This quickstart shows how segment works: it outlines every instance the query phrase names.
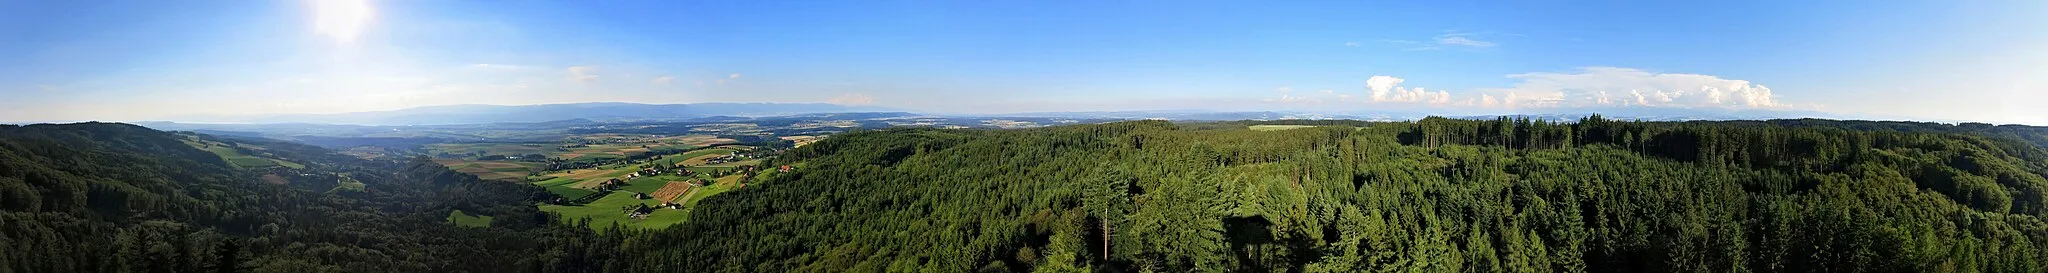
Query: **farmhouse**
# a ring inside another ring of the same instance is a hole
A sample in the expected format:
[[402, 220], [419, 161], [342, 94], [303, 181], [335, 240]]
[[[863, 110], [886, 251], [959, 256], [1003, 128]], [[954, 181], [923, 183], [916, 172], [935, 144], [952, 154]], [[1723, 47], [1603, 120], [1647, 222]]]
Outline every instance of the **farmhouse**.
[[633, 219], [639, 220], [643, 220], [655, 210], [655, 208], [644, 205], [646, 204], [641, 204], [636, 207], [632, 207], [628, 209], [626, 216]]

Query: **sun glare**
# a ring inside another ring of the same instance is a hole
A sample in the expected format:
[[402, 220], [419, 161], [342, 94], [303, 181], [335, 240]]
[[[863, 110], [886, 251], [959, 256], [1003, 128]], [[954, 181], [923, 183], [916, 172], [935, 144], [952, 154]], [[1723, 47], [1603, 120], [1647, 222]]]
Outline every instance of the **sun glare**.
[[372, 13], [368, 0], [312, 0], [315, 14], [315, 29], [318, 34], [332, 38], [341, 43], [349, 43], [354, 41], [371, 19]]

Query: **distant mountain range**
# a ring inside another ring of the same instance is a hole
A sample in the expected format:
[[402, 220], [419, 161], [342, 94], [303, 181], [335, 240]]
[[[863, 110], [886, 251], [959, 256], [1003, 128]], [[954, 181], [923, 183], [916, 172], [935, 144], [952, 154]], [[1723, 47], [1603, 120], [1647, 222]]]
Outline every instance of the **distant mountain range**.
[[396, 126], [500, 124], [521, 123], [575, 122], [594, 123], [742, 120], [767, 117], [823, 118], [816, 115], [844, 115], [852, 113], [887, 113], [892, 116], [915, 116], [985, 118], [1026, 117], [1123, 120], [1152, 119], [1191, 121], [1305, 119], [1346, 119], [1376, 121], [1414, 120], [1430, 116], [1472, 119], [1485, 119], [1502, 116], [1513, 116], [1558, 121], [1574, 120], [1596, 113], [1612, 119], [1655, 121], [1718, 120], [1746, 120], [1803, 118], [1856, 119], [1814, 111], [1662, 108], [1572, 108], [1532, 109], [1510, 114], [1438, 113], [1387, 111], [1320, 112], [1304, 111], [1216, 111], [1194, 110], [1042, 112], [999, 114], [952, 114], [918, 113], [892, 108], [814, 103], [730, 103], [648, 104], [613, 102], [528, 105], [452, 105], [420, 107], [396, 110], [329, 114], [288, 114], [230, 118], [188, 119], [177, 122], [264, 124], [310, 124]]
[[260, 116], [226, 120], [222, 122], [253, 123], [302, 123], [368, 125], [435, 125], [513, 123], [529, 123], [579, 119], [602, 122], [627, 121], [675, 120], [723, 116], [756, 117], [821, 113], [876, 112], [899, 111], [887, 108], [816, 103], [705, 103], [683, 104], [650, 104], [607, 102], [508, 106], [504, 105], [452, 105], [420, 107], [396, 110], [329, 114], [296, 114]]

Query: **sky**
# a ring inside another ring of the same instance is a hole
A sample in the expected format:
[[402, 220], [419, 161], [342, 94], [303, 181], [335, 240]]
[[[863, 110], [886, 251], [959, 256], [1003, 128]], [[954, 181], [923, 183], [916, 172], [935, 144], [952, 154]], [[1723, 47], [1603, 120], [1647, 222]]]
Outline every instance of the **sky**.
[[1363, 112], [1392, 111], [1453, 114], [1502, 114], [1637, 108], [1725, 111], [1813, 111], [1858, 118], [2048, 124], [2048, 1], [973, 1], [518, 1], [360, 0], [236, 1], [0, 1], [0, 121], [169, 120], [289, 113], [340, 113], [455, 104], [809, 102], [888, 107], [936, 113], [981, 114], [1056, 111], [1166, 110]]

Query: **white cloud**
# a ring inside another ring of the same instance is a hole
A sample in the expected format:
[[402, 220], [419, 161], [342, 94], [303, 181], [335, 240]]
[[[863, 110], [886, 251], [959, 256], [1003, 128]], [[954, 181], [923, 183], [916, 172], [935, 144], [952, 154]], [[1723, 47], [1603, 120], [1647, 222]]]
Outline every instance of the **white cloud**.
[[1357, 42], [1347, 42], [1343, 45], [1350, 47], [1355, 47], [1361, 45]]
[[662, 77], [657, 77], [650, 80], [652, 84], [667, 86], [672, 84], [675, 78], [671, 76], [660, 76]]
[[1404, 88], [1399, 85], [1406, 80], [1401, 78], [1389, 76], [1372, 76], [1366, 82], [1369, 101], [1374, 102], [1420, 103], [1439, 104], [1449, 103], [1450, 98], [1449, 93], [1441, 90], [1431, 91], [1419, 87], [1413, 88]]
[[829, 99], [828, 102], [833, 104], [848, 105], [865, 105], [870, 104], [874, 101], [869, 95], [862, 93], [848, 93], [850, 94], [845, 94]]
[[597, 80], [598, 76], [592, 73], [597, 69], [593, 66], [574, 66], [567, 68], [569, 79], [574, 81], [588, 83]]
[[[1520, 81], [1511, 87], [1475, 89], [1475, 97], [1453, 98], [1451, 92], [1402, 86], [1406, 79], [1390, 76], [1373, 76], [1366, 80], [1366, 95], [1362, 101], [1372, 103], [1407, 103], [1489, 108], [1617, 107], [1623, 106], [1634, 107], [1718, 108], [1729, 109], [1785, 109], [1793, 106], [1776, 100], [1773, 91], [1767, 87], [1744, 80], [1726, 79], [1711, 75], [1650, 72], [1633, 68], [1589, 67], [1577, 71], [1562, 73], [1543, 72], [1506, 75]], [[1272, 101], [1303, 100], [1299, 98], [1284, 96], [1279, 100]], [[1348, 97], [1339, 96], [1340, 100], [1348, 101]]]
[[1374, 101], [1379, 101], [1384, 99], [1390, 91], [1394, 89], [1396, 85], [1400, 84], [1404, 79], [1388, 76], [1372, 76], [1366, 82], [1367, 88], [1369, 92], [1369, 97]]
[[1435, 41], [1439, 44], [1456, 46], [1479, 47], [1491, 47], [1497, 45], [1492, 42], [1473, 39], [1472, 34], [1462, 33], [1452, 33], [1435, 37]]
[[731, 79], [738, 79], [742, 77], [742, 74], [738, 73], [731, 73], [728, 78]]
[[1784, 108], [1788, 106], [1775, 100], [1775, 95], [1770, 88], [1744, 80], [1726, 79], [1711, 75], [1672, 73], [1657, 73], [1631, 68], [1601, 67], [1587, 67], [1574, 72], [1560, 73], [1543, 72], [1506, 75], [1510, 78], [1521, 81], [1512, 87], [1480, 90], [1484, 93], [1508, 95], [1511, 100], [1507, 103], [1539, 107], [1580, 107], [1614, 105], [1673, 107], [1756, 108]]

